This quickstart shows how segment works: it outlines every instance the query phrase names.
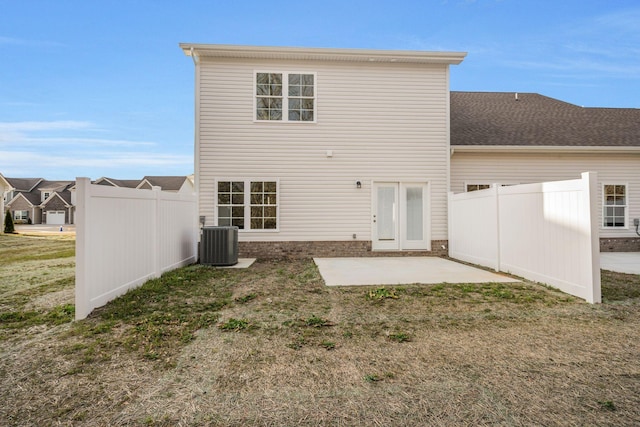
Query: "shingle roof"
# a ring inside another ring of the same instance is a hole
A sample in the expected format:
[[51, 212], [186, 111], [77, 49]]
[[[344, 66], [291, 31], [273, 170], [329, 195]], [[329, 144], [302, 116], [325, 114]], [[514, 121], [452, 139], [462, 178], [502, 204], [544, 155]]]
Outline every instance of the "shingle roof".
[[640, 109], [620, 108], [585, 108], [534, 93], [519, 93], [516, 100], [516, 93], [476, 92], [457, 92], [451, 91], [451, 146], [585, 146], [640, 147]]
[[33, 193], [25, 192], [19, 192], [14, 195], [14, 199], [19, 195], [21, 195], [34, 206], [38, 206], [41, 202], [39, 193], [31, 192]]
[[182, 186], [187, 178], [186, 176], [145, 176], [142, 181], [146, 180], [153, 186], [160, 186], [163, 191], [178, 191]]
[[4, 177], [11, 185], [16, 191], [29, 191], [35, 187], [38, 182], [43, 181], [43, 178], [16, 178]]
[[37, 187], [38, 190], [42, 191], [46, 190], [55, 191], [59, 192], [64, 191], [69, 187], [74, 184], [74, 181], [51, 181], [43, 180]]
[[[135, 188], [140, 182], [140, 180], [135, 180], [117, 179], [106, 177], [102, 177], [95, 182], [101, 185], [110, 185], [109, 182], [114, 184], [119, 187], [130, 188]], [[106, 184], [104, 180], [107, 180]]]

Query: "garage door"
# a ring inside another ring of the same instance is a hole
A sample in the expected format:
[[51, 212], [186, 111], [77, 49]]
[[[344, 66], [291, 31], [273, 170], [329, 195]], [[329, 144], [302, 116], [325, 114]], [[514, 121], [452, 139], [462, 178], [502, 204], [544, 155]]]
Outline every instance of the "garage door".
[[65, 224], [65, 211], [47, 211], [46, 219], [46, 223], [49, 225], [61, 225]]

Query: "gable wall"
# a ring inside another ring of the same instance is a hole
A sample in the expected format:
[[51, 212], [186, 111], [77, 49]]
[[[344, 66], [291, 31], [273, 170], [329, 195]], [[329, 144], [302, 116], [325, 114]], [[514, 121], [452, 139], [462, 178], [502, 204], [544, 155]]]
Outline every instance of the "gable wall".
[[[279, 206], [280, 232], [240, 232], [240, 241], [327, 240], [352, 240], [352, 233], [360, 240], [371, 240], [371, 181], [376, 180], [412, 180], [429, 181], [431, 185], [432, 239], [446, 239], [446, 206], [448, 147], [448, 66], [442, 65], [250, 61], [246, 60], [218, 59], [215, 63], [203, 57], [196, 79], [200, 84], [196, 102], [199, 107], [199, 152], [200, 166], [196, 165], [199, 193], [200, 215], [206, 216], [206, 225], [214, 225], [215, 179], [220, 178], [263, 178], [278, 179], [280, 184]], [[317, 123], [254, 123], [254, 71], [317, 72]], [[357, 190], [355, 182], [362, 181], [362, 188]], [[333, 157], [327, 157], [327, 150], [333, 150]]]
[[41, 209], [37, 207], [32, 206], [24, 197], [17, 197], [13, 202], [7, 205], [7, 208], [11, 211], [12, 215], [16, 211], [27, 210], [29, 213], [29, 217], [33, 224], [37, 224], [41, 222]]
[[606, 154], [521, 154], [499, 153], [485, 154], [456, 152], [451, 159], [451, 191], [457, 193], [465, 191], [465, 183], [495, 183], [518, 184], [579, 178], [582, 172], [593, 171], [598, 173], [598, 208], [599, 216], [598, 223], [602, 224], [602, 183], [627, 184], [630, 228], [626, 229], [600, 229], [600, 237], [637, 237], [632, 226], [634, 218], [640, 218], [640, 154], [620, 154], [616, 155]]

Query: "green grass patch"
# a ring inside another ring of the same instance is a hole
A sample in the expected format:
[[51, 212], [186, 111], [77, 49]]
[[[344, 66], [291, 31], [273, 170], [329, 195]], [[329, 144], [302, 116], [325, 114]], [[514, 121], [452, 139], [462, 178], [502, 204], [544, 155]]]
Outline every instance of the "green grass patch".
[[4, 331], [0, 335], [0, 339], [7, 337], [6, 333], [15, 333], [21, 329], [41, 325], [55, 326], [71, 322], [74, 318], [75, 312], [75, 306], [71, 304], [65, 304], [63, 305], [54, 307], [49, 310], [34, 310], [8, 311], [0, 313], [0, 331]]
[[239, 319], [231, 318], [217, 326], [222, 330], [228, 332], [238, 332], [244, 330], [249, 329], [251, 325], [247, 319]]
[[69, 335], [95, 342], [95, 353], [107, 353], [115, 347], [120, 347], [139, 354], [142, 359], [152, 362], [159, 361], [166, 367], [173, 366], [177, 354], [182, 347], [193, 340], [197, 330], [215, 325], [219, 320], [219, 311], [232, 303], [231, 297], [234, 280], [229, 280], [225, 271], [198, 265], [194, 265], [166, 273], [158, 279], [154, 279], [97, 309], [85, 320], [77, 323]]
[[257, 296], [255, 293], [251, 293], [234, 299], [235, 302], [241, 304], [245, 304], [257, 298]]
[[399, 333], [394, 333], [389, 335], [389, 339], [396, 342], [400, 343], [412, 341], [409, 335], [405, 333], [401, 332], [397, 332]]
[[302, 322], [305, 326], [317, 328], [332, 326], [334, 325], [332, 322], [325, 318], [320, 317], [315, 315], [311, 315], [311, 316], [305, 319], [302, 319]]
[[383, 287], [382, 287], [367, 291], [367, 299], [379, 301], [386, 299], [398, 299], [399, 297], [397, 293], [396, 289], [390, 289]]
[[601, 286], [602, 298], [604, 302], [622, 301], [630, 299], [640, 298], [640, 275], [620, 273], [605, 270], [601, 270]]

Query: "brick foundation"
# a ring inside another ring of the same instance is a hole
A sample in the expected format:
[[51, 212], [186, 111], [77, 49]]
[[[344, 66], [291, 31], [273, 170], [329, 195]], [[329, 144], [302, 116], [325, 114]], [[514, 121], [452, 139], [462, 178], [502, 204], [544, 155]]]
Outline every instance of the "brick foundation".
[[600, 252], [640, 252], [640, 236], [635, 238], [600, 238]]
[[364, 257], [387, 256], [448, 256], [448, 240], [432, 240], [432, 251], [371, 251], [371, 241], [292, 241], [270, 242], [239, 242], [239, 256], [245, 258], [277, 259], [284, 258], [334, 257]]

